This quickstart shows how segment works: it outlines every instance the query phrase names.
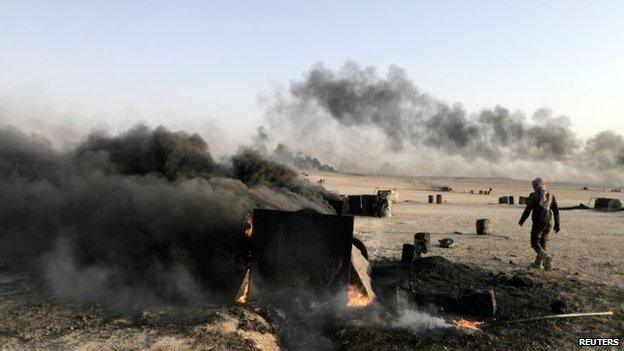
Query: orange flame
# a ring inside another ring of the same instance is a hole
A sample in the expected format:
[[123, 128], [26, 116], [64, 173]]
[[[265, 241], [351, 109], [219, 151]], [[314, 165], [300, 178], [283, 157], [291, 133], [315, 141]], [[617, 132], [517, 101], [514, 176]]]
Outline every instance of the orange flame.
[[360, 289], [360, 287], [356, 284], [350, 283], [348, 289], [348, 301], [347, 306], [350, 307], [360, 308], [369, 305], [371, 301], [368, 295]]
[[236, 304], [245, 304], [248, 302], [249, 298], [250, 282], [249, 275], [249, 271], [248, 269], [245, 275], [245, 276], [237, 294], [236, 300]]
[[[242, 283], [237, 294], [235, 302], [238, 304], [246, 304], [249, 299], [250, 282], [249, 273], [249, 268], [248, 268]], [[244, 221], [245, 227], [244, 233], [245, 237], [250, 238], [253, 236], [253, 218], [252, 213], [248, 213], [246, 216]]]
[[246, 227], [244, 233], [245, 236], [249, 238], [251, 238], [253, 235], [253, 218], [251, 213], [250, 213], [246, 215], [245, 222]]
[[458, 321], [453, 320], [453, 322], [456, 326], [456, 327], [465, 329], [470, 330], [480, 330], [479, 326], [480, 327], [484, 322], [476, 321], [470, 321], [463, 319], [462, 319]]
[[249, 282], [246, 282], [246, 283], [243, 288], [242, 294], [237, 298], [236, 303], [239, 304], [245, 304], [248, 302], [249, 290]]

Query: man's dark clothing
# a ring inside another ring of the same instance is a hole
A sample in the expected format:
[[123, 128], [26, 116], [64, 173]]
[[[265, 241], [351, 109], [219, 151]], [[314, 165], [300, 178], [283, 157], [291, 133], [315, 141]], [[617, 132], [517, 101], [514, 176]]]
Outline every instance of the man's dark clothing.
[[557, 202], [553, 194], [549, 195], [552, 197], [550, 207], [548, 210], [540, 205], [540, 200], [541, 196], [539, 192], [531, 193], [527, 201], [526, 207], [521, 217], [520, 222], [522, 226], [531, 213], [532, 215], [531, 245], [537, 254], [543, 254], [546, 249], [546, 244], [551, 230], [552, 220], [554, 217], [555, 224], [555, 228], [559, 228], [559, 210]]
[[549, 239], [549, 235], [551, 231], [551, 223], [549, 222], [545, 224], [537, 223], [533, 222], [531, 233], [531, 245], [534, 250], [539, 254], [543, 254], [547, 248], [546, 245]]

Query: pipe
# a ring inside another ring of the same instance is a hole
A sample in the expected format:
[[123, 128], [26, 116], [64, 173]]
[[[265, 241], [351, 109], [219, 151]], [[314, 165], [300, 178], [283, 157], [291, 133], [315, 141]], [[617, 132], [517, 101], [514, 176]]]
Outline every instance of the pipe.
[[492, 327], [503, 325], [521, 323], [534, 321], [555, 319], [572, 318], [578, 317], [601, 316], [613, 315], [615, 313], [612, 311], [606, 311], [604, 312], [575, 313], [559, 314], [542, 316], [526, 318], [508, 321], [504, 321], [496, 322], [498, 321], [490, 322], [486, 322], [479, 327], [482, 329], [486, 329]]

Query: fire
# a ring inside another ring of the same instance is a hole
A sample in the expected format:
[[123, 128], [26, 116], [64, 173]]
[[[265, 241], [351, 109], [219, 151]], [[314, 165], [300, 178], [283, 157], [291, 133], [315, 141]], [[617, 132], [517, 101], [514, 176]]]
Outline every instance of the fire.
[[362, 291], [358, 285], [353, 283], [349, 284], [348, 293], [348, 302], [347, 306], [350, 307], [360, 308], [368, 305], [372, 302], [369, 297], [366, 293]]
[[[242, 283], [237, 293], [235, 301], [238, 304], [245, 304], [249, 301], [250, 281], [250, 276], [249, 278], [250, 271], [248, 267]], [[247, 238], [251, 238], [253, 235], [253, 218], [251, 213], [248, 213], [245, 218], [245, 227], [244, 234]], [[249, 268], [251, 253], [249, 253], [249, 258], [247, 263]]]
[[246, 282], [243, 288], [241, 295], [237, 298], [236, 303], [239, 304], [245, 304], [248, 302], [249, 292], [249, 282]]
[[479, 326], [480, 327], [484, 322], [476, 321], [470, 321], [463, 319], [462, 319], [458, 321], [453, 320], [454, 324], [455, 322], [456, 327], [471, 330], [480, 330]]
[[242, 283], [237, 294], [236, 300], [236, 304], [245, 304], [248, 302], [249, 296], [250, 285], [249, 272], [249, 268], [246, 273]]
[[250, 213], [246, 215], [245, 222], [246, 227], [244, 233], [245, 236], [249, 238], [251, 238], [253, 235], [253, 218], [251, 213]]
[[[249, 268], [251, 256], [251, 252], [249, 252], [249, 256], [247, 262], [247, 271], [245, 272], [245, 276], [241, 285], [236, 294], [236, 303], [240, 305], [246, 304], [249, 299], [249, 289], [251, 285], [249, 278]], [[249, 212], [245, 218], [245, 236], [251, 239], [253, 235], [253, 216]]]

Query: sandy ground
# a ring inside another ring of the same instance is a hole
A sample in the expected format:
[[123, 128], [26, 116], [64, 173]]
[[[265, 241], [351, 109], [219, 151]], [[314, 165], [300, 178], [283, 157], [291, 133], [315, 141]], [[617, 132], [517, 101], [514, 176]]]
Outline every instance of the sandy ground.
[[[516, 225], [523, 208], [517, 205], [498, 205], [498, 197], [504, 195], [529, 195], [530, 182], [503, 179], [447, 178], [409, 178], [348, 175], [333, 173], [319, 173], [308, 176], [312, 182], [325, 177], [325, 188], [344, 194], [374, 194], [377, 188], [398, 188], [398, 202], [392, 206], [392, 218], [355, 217], [355, 234], [367, 245], [370, 257], [377, 262], [400, 257], [402, 244], [413, 242], [413, 233], [426, 231], [432, 234], [432, 252], [427, 255], [444, 256], [460, 269], [452, 272], [466, 272], [459, 263], [468, 265], [482, 276], [480, 285], [495, 287], [504, 317], [549, 314], [551, 299], [562, 299], [582, 311], [613, 309], [621, 316], [624, 303], [622, 292], [624, 288], [624, 212], [610, 213], [582, 210], [562, 211], [562, 232], [552, 235], [549, 249], [555, 258], [555, 270], [550, 273], [527, 268], [535, 257], [529, 243], [530, 222], [523, 227]], [[27, 276], [14, 273], [0, 262], [0, 350], [279, 350], [277, 321], [290, 319], [263, 307], [195, 306], [189, 309], [160, 309], [118, 313], [104, 307], [57, 301], [47, 295], [41, 285]], [[541, 348], [570, 349], [578, 336], [587, 332], [606, 337], [621, 335], [623, 320], [612, 318], [603, 320], [566, 321], [502, 328], [472, 335], [414, 333], [390, 327], [340, 327], [330, 339], [343, 349], [423, 349], [446, 350], [481, 349], [508, 349], [519, 340], [524, 341], [522, 350]], [[562, 206], [587, 204], [592, 197], [616, 197], [624, 201], [622, 194], [599, 189], [583, 191], [581, 184], [555, 184], [551, 187]], [[438, 205], [425, 203], [436, 185], [450, 185], [455, 191], [442, 193], [446, 203]], [[475, 221], [480, 218], [492, 219], [496, 234], [481, 237], [475, 234]], [[458, 246], [448, 249], [440, 248], [436, 243], [443, 237], [452, 238]], [[491, 196], [467, 194], [471, 190], [486, 190], [492, 187]], [[450, 288], [459, 280], [474, 282], [471, 275], [451, 279]], [[425, 284], [440, 285], [439, 275], [433, 274]], [[516, 275], [531, 284], [517, 287]], [[393, 278], [385, 273], [384, 279]]]
[[224, 306], [165, 307], [122, 312], [115, 312], [103, 306], [58, 301], [46, 295], [43, 288], [32, 277], [6, 272], [0, 264], [0, 351], [28, 351], [61, 350], [84, 351], [128, 351], [139, 350], [162, 351], [223, 350], [280, 350], [278, 340], [272, 326], [252, 309]]
[[[530, 218], [522, 228], [517, 224], [524, 207], [519, 205], [498, 205], [498, 197], [506, 195], [515, 195], [517, 204], [518, 196], [527, 196], [531, 192], [530, 181], [486, 178], [413, 178], [349, 175], [333, 173], [319, 173], [309, 175], [310, 181], [316, 181], [322, 177], [328, 190], [344, 194], [374, 194], [377, 188], [397, 188], [399, 192], [398, 202], [392, 205], [392, 218], [378, 218], [356, 217], [355, 235], [365, 241], [372, 259], [400, 257], [402, 244], [413, 242], [413, 234], [417, 232], [428, 232], [432, 234], [432, 255], [439, 255], [456, 262], [474, 265], [496, 271], [511, 272], [528, 269], [535, 257], [529, 243]], [[555, 271], [561, 274], [575, 276], [582, 280], [624, 288], [624, 212], [609, 213], [590, 210], [561, 211], [561, 232], [557, 234], [552, 233], [548, 249], [553, 256]], [[614, 193], [606, 189], [582, 190], [583, 184], [556, 183], [549, 186], [561, 206], [571, 206], [590, 202], [591, 198], [606, 197], [624, 199], [623, 193]], [[475, 221], [480, 218], [487, 218], [493, 221], [496, 234], [488, 236], [476, 235]], [[437, 246], [438, 240], [447, 237], [452, 238], [458, 246], [448, 249]], [[444, 203], [440, 205], [426, 203], [429, 194], [443, 194]], [[437, 192], [430, 190], [439, 184], [453, 187], [453, 192]], [[471, 195], [468, 191], [488, 190], [493, 189], [492, 195]]]

